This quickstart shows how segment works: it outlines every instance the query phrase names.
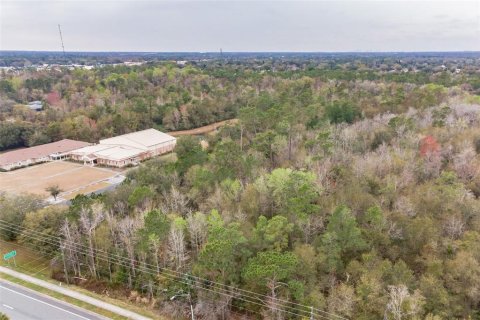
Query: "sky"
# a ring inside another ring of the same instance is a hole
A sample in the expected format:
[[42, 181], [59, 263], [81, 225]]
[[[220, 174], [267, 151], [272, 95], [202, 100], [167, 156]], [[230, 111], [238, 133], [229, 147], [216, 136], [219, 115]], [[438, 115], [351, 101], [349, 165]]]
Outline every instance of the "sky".
[[132, 51], [155, 52], [217, 52], [222, 48], [224, 52], [265, 52], [269, 51], [306, 52], [332, 52], [427, 51], [480, 51], [480, 0], [468, 1], [364, 1], [360, 0], [350, 1], [339, 0], [335, 1], [246, 1], [209, 1], [157, 0], [143, 1], [127, 0], [105, 1], [82, 0], [46, 1], [0, 0], [0, 50], [22, 50], [61, 51], [58, 23], [61, 27], [66, 51]]

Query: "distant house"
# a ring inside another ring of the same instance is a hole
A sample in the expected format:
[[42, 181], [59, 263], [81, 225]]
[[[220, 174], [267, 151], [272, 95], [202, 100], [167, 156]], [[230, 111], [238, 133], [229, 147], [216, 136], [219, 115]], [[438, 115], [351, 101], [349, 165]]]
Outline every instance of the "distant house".
[[140, 161], [162, 154], [172, 151], [176, 144], [176, 138], [167, 134], [154, 129], [149, 129], [127, 134], [106, 139], [100, 140], [99, 144], [85, 147], [69, 152], [69, 155], [72, 160], [81, 161], [85, 164], [93, 165], [98, 164], [115, 167], [124, 167], [130, 165], [137, 165]]
[[31, 165], [36, 163], [40, 163], [55, 160], [64, 159], [68, 157], [68, 152], [80, 148], [90, 145], [90, 144], [86, 142], [67, 139], [64, 139], [59, 141], [42, 145], [7, 152], [0, 154], [0, 168], [7, 171], [20, 167]]
[[43, 110], [43, 103], [40, 101], [32, 101], [27, 104], [27, 106], [30, 110], [39, 111]]

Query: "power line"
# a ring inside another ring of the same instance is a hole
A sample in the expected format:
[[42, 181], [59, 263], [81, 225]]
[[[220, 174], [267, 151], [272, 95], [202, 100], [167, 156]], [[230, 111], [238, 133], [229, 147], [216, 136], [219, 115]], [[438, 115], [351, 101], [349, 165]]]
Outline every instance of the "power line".
[[[201, 283], [214, 284], [220, 285], [220, 287], [214, 287], [218, 290], [222, 290], [221, 292], [196, 285], [193, 285], [198, 288], [219, 294], [225, 295], [231, 298], [258, 305], [265, 307], [265, 303], [258, 297], [270, 299], [273, 304], [277, 307], [291, 309], [291, 311], [272, 308], [273, 309], [299, 315], [298, 312], [305, 313], [312, 316], [313, 310], [315, 315], [323, 318], [330, 317], [335, 317], [339, 319], [347, 319], [347, 318], [318, 309], [306, 306], [292, 302], [274, 298], [254, 292], [237, 288], [212, 281], [202, 278], [172, 270], [166, 268], [162, 268], [163, 275], [167, 275], [170, 279], [175, 281], [177, 278], [186, 277], [194, 279]], [[11, 230], [19, 232], [20, 227], [29, 233], [40, 234], [36, 237], [26, 234], [24, 236], [49, 243], [58, 246], [65, 245], [67, 250], [71, 250], [91, 257], [95, 260], [95, 255], [90, 254], [88, 246], [76, 243], [72, 244], [67, 244], [58, 237], [51, 236], [42, 234], [37, 231], [17, 226], [0, 219], [0, 223], [8, 226]], [[140, 263], [138, 260], [130, 260], [129, 258], [109, 253], [99, 249], [93, 248], [97, 255], [96, 257], [108, 262], [121, 265], [127, 268], [132, 268], [131, 262], [138, 264], [138, 269], [144, 269], [144, 272], [154, 275], [159, 275], [155, 269], [145, 267], [144, 265], [154, 266], [145, 262]], [[241, 293], [239, 297], [232, 294], [229, 289], [237, 292], [242, 291], [250, 294]], [[300, 308], [285, 305], [284, 303], [300, 306], [309, 310], [298, 309]], [[249, 299], [256, 299], [262, 301], [262, 304], [251, 300]], [[182, 284], [192, 284], [184, 282], [180, 281]], [[83, 247], [83, 251], [76, 248]], [[318, 314], [318, 312], [323, 314]]]
[[[265, 307], [265, 304], [252, 301], [242, 297], [238, 297], [234, 295], [209, 289], [190, 282], [182, 281], [174, 276], [168, 274], [156, 273], [143, 270], [136, 270], [142, 272], [153, 275], [163, 277], [170, 280], [206, 291], [221, 295], [233, 299], [237, 299], [245, 302], [254, 304], [260, 306]], [[97, 259], [101, 260], [128, 268], [132, 267], [126, 262], [122, 262], [114, 261], [101, 257], [97, 257]], [[288, 310], [284, 310], [277, 308], [273, 308], [274, 310], [291, 314], [297, 316], [306, 316]], [[24, 235], [26, 237], [41, 241], [44, 241], [51, 244], [48, 240], [42, 239], [29, 235]], [[82, 251], [78, 251], [75, 249], [73, 249], [75, 252], [83, 254], [87, 256], [92, 256], [88, 252]], [[249, 312], [258, 313], [260, 312], [243, 307], [241, 307], [245, 310]], [[75, 262], [74, 260], [70, 259], [65, 259], [71, 262]], [[0, 229], [9, 230], [4, 227], [0, 227]], [[155, 285], [154, 287], [161, 289], [159, 286]], [[72, 250], [72, 249], [67, 247], [67, 250]], [[138, 267], [138, 269], [143, 269], [143, 267]], [[319, 316], [322, 318], [329, 319], [325, 317]]]
[[[94, 249], [97, 253], [97, 258], [102, 257], [99, 259], [112, 263], [121, 265], [127, 268], [132, 268], [131, 261], [129, 258], [108, 253], [103, 251], [98, 249]], [[227, 289], [215, 287], [218, 290], [222, 290], [222, 292], [215, 291], [195, 285], [198, 288], [209, 291], [228, 296], [232, 298], [259, 305], [264, 306], [263, 301], [259, 298], [251, 295], [241, 294], [241, 297], [232, 295]], [[61, 240], [57, 237], [42, 234], [34, 230], [20, 227], [30, 232], [40, 234], [40, 238], [32, 236], [24, 235], [25, 236], [59, 246], [62, 245]], [[180, 276], [170, 274], [173, 272], [182, 275], [183, 277], [194, 278], [203, 283], [207, 282], [209, 284], [215, 283], [213, 281], [174, 271], [162, 267], [163, 274], [167, 274], [170, 278], [174, 277], [173, 281]], [[71, 245], [66, 244], [68, 250], [72, 250], [79, 253], [89, 256], [95, 259], [94, 255], [90, 254], [89, 249], [87, 246], [75, 243]], [[291, 306], [287, 306], [278, 302], [274, 301], [273, 302], [276, 306], [293, 309], [293, 312], [276, 308], [272, 308], [281, 311], [285, 311], [291, 313], [300, 312], [312, 314], [312, 307], [305, 306], [309, 311], [296, 308]], [[139, 265], [138, 269], [144, 269], [144, 272], [154, 275], [159, 275], [154, 269]], [[314, 308], [313, 309], [329, 316], [333, 316], [342, 319], [348, 319], [322, 310]], [[9, 228], [19, 232], [19, 227], [15, 225], [4, 221], [3, 224], [10, 224], [14, 226]], [[255, 294], [271, 300], [271, 297], [256, 293]], [[249, 299], [255, 299], [259, 300], [263, 303], [261, 304], [255, 301], [247, 300]], [[74, 248], [78, 246], [84, 247], [83, 251]], [[45, 237], [53, 238], [55, 240], [46, 240]], [[242, 290], [232, 286], [228, 286], [236, 290]], [[315, 313], [318, 316], [325, 318], [325, 316]], [[140, 264], [136, 259], [132, 261]], [[141, 263], [145, 265], [152, 265], [145, 263]], [[59, 241], [53, 243], [50, 241]], [[188, 285], [189, 283], [181, 282]], [[111, 255], [114, 257], [112, 261]], [[102, 251], [99, 254], [98, 251]], [[287, 300], [286, 303], [290, 303]]]
[[[194, 285], [195, 287], [229, 297], [235, 299], [265, 307], [266, 306], [262, 300], [258, 298], [243, 294], [240, 297], [235, 295], [223, 288], [215, 288], [218, 290], [224, 290], [220, 292], [196, 285]], [[125, 257], [106, 253], [108, 255], [97, 253], [97, 259], [103, 260], [111, 263], [118, 264], [127, 268], [131, 268], [132, 267], [129, 259]], [[62, 242], [57, 237], [44, 235], [34, 230], [23, 228], [25, 230], [29, 230], [29, 232], [40, 234], [41, 238], [30, 235], [24, 235], [24, 236], [37, 240], [46, 242], [50, 244], [61, 246], [63, 244], [55, 242], [53, 243], [50, 241], [57, 241]], [[274, 301], [273, 302], [277, 307], [293, 309], [292, 311], [284, 310], [275, 307], [271, 309], [298, 315], [298, 312], [307, 313], [312, 316], [311, 306], [308, 311], [289, 306], [286, 306]], [[95, 258], [95, 256], [90, 253], [85, 245], [85, 249], [79, 250], [74, 248], [79, 244], [72, 245], [66, 244], [66, 249], [70, 250]], [[143, 272], [153, 275], [161, 275], [154, 270], [140, 265], [137, 269], [144, 269]], [[172, 280], [178, 280], [179, 277], [163, 271], [163, 276], [167, 275]], [[13, 227], [10, 227], [9, 231], [19, 231], [17, 226]], [[188, 274], [182, 274], [184, 277], [195, 278]], [[248, 300], [251, 299], [258, 299], [263, 303], [259, 304], [257, 301]], [[193, 283], [178, 281], [184, 284], [191, 285]], [[46, 240], [45, 237], [55, 238], [53, 240]], [[326, 317], [315, 313], [318, 317], [326, 318]], [[107, 255], [114, 256], [113, 260]], [[202, 280], [209, 282], [208, 278]], [[322, 312], [328, 314], [330, 313], [319, 310]], [[272, 297], [263, 296], [269, 299]], [[342, 317], [335, 315], [337, 317], [342, 318]], [[331, 317], [334, 314], [330, 314]]]
[[[27, 253], [27, 255], [35, 258], [33, 262], [46, 258], [52, 258], [56, 255], [52, 253], [49, 254], [43, 253], [38, 253], [42, 256], [39, 258]], [[35, 275], [47, 268], [51, 266], [47, 265], [46, 268], [41, 265], [33, 270], [33, 275]], [[19, 265], [15, 268], [23, 269], [28, 275], [32, 272], [25, 268], [25, 265], [30, 265], [32, 262], [32, 260], [24, 265]], [[248, 312], [255, 313], [260, 315], [259, 311], [249, 309], [242, 306], [242, 309]], [[229, 310], [229, 313], [233, 313], [241, 316], [245, 314], [237, 312], [233, 310]], [[31, 248], [15, 243], [16, 247], [20, 247], [31, 250]], [[202, 300], [202, 302], [213, 306], [218, 306], [218, 304], [210, 303], [206, 301]], [[206, 297], [201, 297], [204, 299], [209, 301], [218, 302], [215, 300], [213, 300]], [[71, 259], [65, 258], [65, 260], [73, 263], [75, 261]], [[151, 286], [158, 289], [163, 289], [157, 285], [156, 285]], [[22, 283], [27, 283], [27, 280], [18, 280]], [[6, 243], [8, 244], [9, 242], [0, 239], [0, 242]], [[160, 274], [159, 276], [161, 276], [167, 279], [171, 279], [165, 276]], [[181, 283], [186, 284], [186, 282], [176, 281]], [[38, 269], [42, 267], [42, 269]]]

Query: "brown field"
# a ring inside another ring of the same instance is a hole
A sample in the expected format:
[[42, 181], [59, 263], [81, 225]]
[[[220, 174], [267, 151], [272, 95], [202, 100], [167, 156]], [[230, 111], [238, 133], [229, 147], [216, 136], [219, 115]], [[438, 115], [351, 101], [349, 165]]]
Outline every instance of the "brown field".
[[72, 199], [79, 194], [88, 194], [107, 187], [111, 185], [107, 182], [101, 181], [100, 182], [93, 184], [77, 190], [73, 191], [70, 193], [63, 196], [66, 199]]
[[9, 172], [0, 173], [0, 191], [16, 194], [23, 193], [32, 193], [48, 197], [49, 195], [45, 189], [52, 185], [58, 185], [63, 191], [59, 197], [70, 198], [80, 193], [89, 193], [104, 188], [107, 184], [106, 180], [118, 174], [119, 173], [108, 169], [85, 166], [81, 164], [61, 161], [56, 161], [16, 170]]

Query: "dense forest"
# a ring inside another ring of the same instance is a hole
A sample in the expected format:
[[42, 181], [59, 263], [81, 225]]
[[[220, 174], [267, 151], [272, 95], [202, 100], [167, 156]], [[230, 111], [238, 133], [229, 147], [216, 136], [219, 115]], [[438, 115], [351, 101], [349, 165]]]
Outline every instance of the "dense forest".
[[[125, 182], [113, 191], [99, 196], [77, 196], [70, 206], [44, 206], [41, 200], [31, 195], [0, 195], [0, 235], [7, 240], [20, 242], [52, 257], [52, 276], [62, 281], [81, 275], [121, 293], [124, 287], [139, 293], [139, 302], [173, 318], [187, 318], [191, 301], [197, 319], [257, 318], [272, 319], [480, 319], [480, 75], [478, 58], [376, 58], [310, 59], [306, 60], [264, 59], [194, 61], [182, 66], [172, 62], [147, 63], [141, 66], [107, 66], [90, 70], [37, 71], [32, 69], [2, 73], [0, 83], [0, 150], [35, 145], [64, 138], [89, 141], [151, 127], [166, 131], [192, 128], [234, 117], [239, 121], [204, 137], [186, 136], [178, 139], [174, 157], [152, 159], [129, 171]], [[46, 110], [39, 112], [30, 111], [23, 105], [32, 100], [43, 100]], [[170, 299], [179, 293], [188, 294], [188, 299]]]
[[[288, 104], [293, 109], [303, 108], [310, 118], [310, 127], [321, 118], [328, 107], [327, 115], [332, 122], [352, 121], [357, 114], [367, 118], [387, 112], [402, 113], [410, 108], [421, 109], [437, 105], [445, 101], [448, 95], [480, 92], [479, 61], [472, 58], [414, 58], [406, 56], [402, 59], [382, 58], [343, 58], [312, 60], [265, 59], [194, 61], [185, 66], [170, 62], [148, 63], [142, 66], [130, 67], [121, 65], [100, 67], [89, 70], [79, 68], [72, 70], [64, 69], [39, 70], [28, 68], [8, 72], [2, 70], [0, 82], [0, 120], [2, 124], [0, 139], [0, 151], [11, 148], [36, 145], [67, 138], [96, 142], [101, 138], [152, 127], [167, 131], [188, 129], [235, 117], [254, 108], [266, 109], [269, 104]], [[29, 109], [24, 105], [33, 100], [44, 101], [45, 112], [38, 113]], [[350, 108], [349, 115], [334, 115], [340, 108]], [[269, 110], [264, 110], [265, 116], [270, 117]]]

